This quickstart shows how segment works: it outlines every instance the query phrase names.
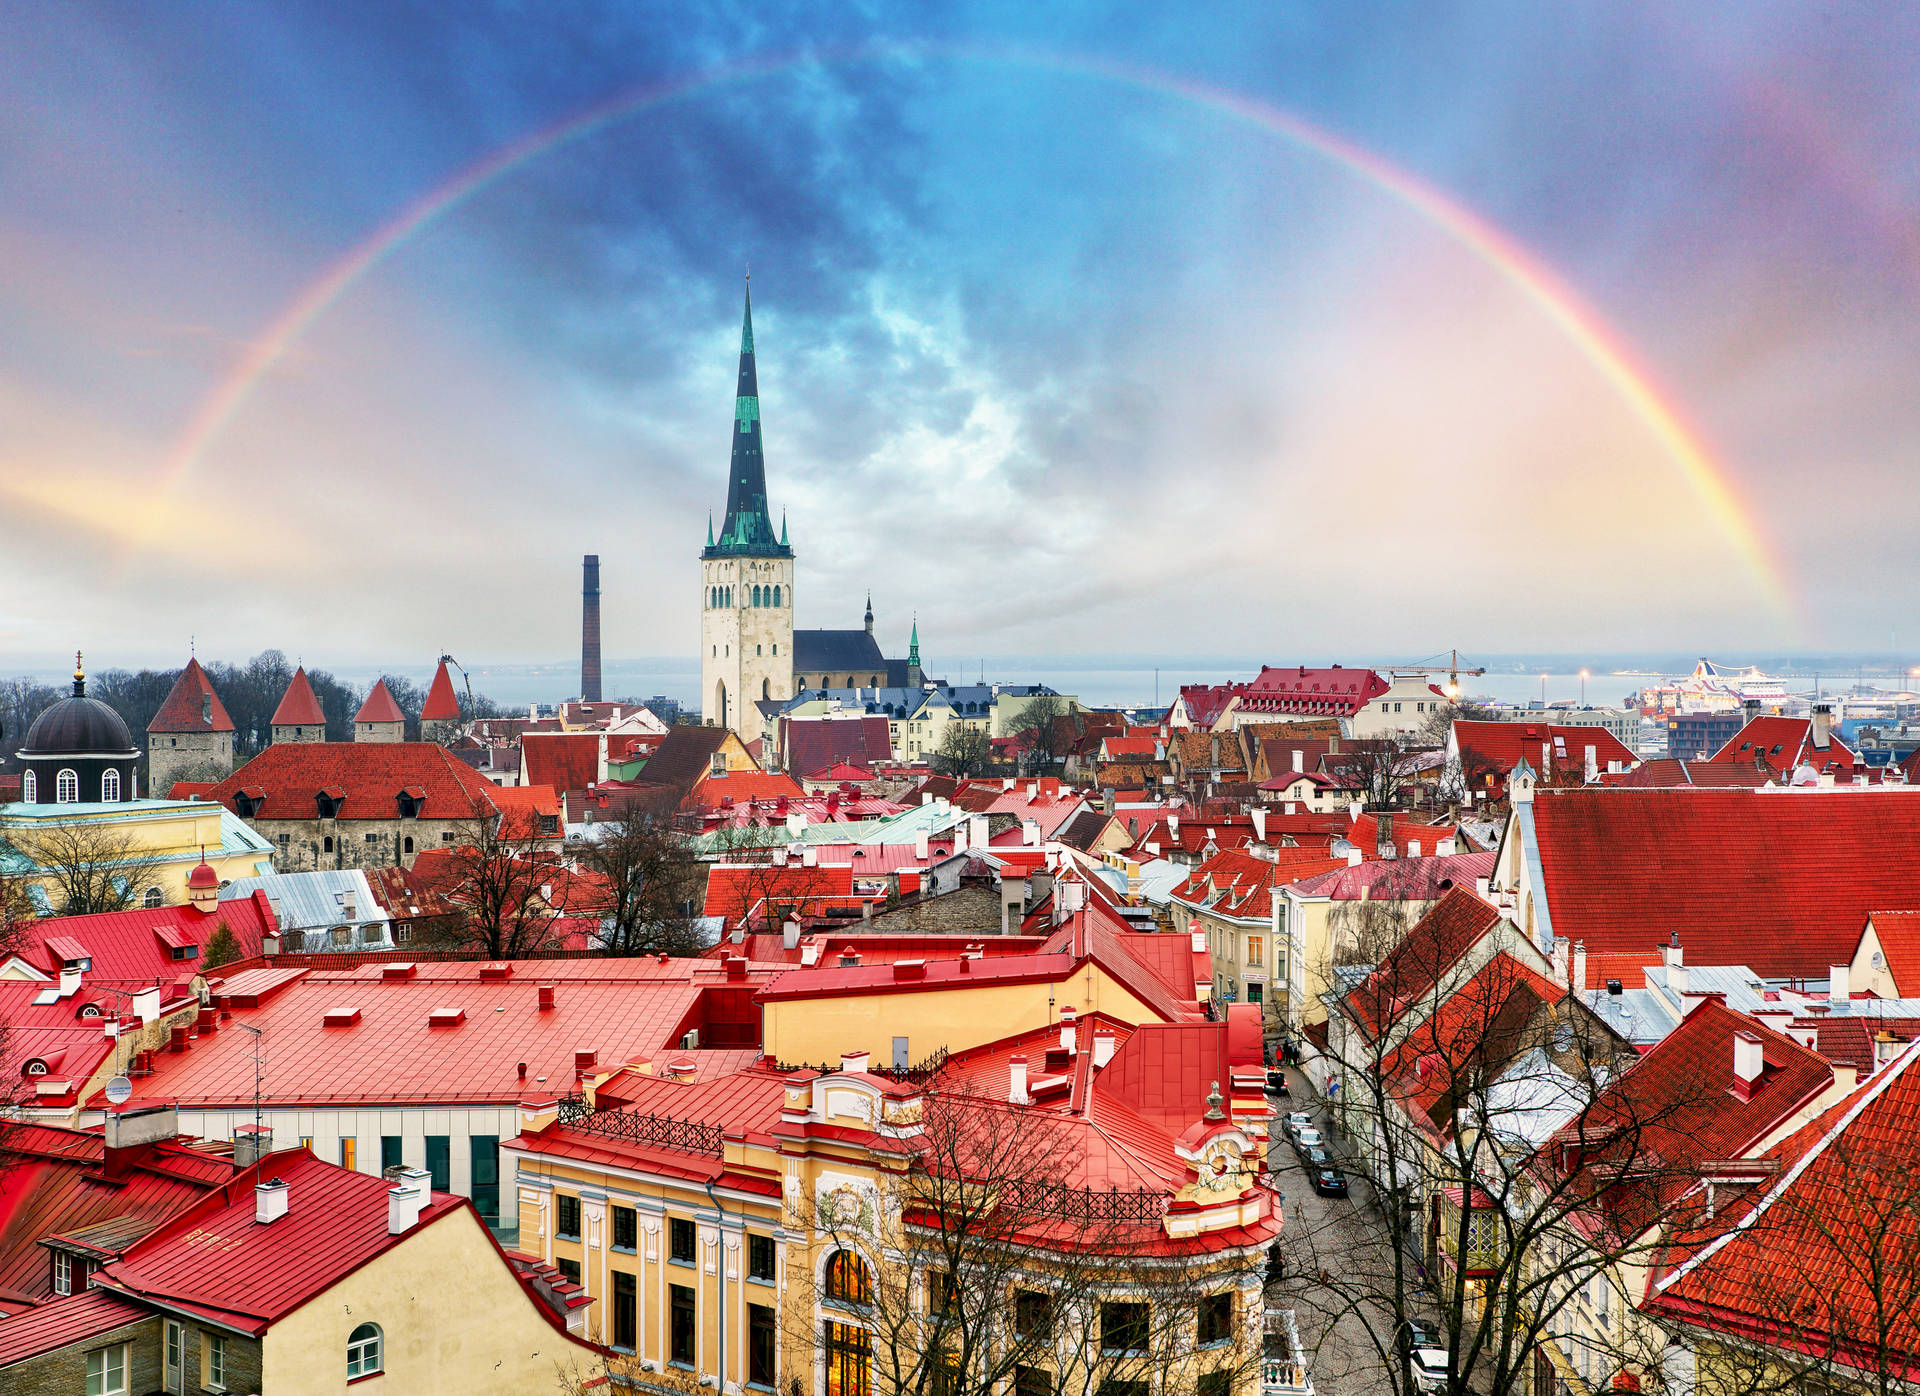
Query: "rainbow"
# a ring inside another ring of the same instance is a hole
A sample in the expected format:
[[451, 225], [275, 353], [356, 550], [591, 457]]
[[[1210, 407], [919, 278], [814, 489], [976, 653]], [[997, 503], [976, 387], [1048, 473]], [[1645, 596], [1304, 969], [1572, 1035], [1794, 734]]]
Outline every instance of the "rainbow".
[[1018, 66], [1116, 83], [1194, 104], [1270, 134], [1347, 170], [1439, 230], [1514, 288], [1559, 330], [1647, 430], [1681, 474], [1711, 522], [1732, 546], [1777, 611], [1792, 616], [1784, 567], [1773, 555], [1732, 477], [1620, 335], [1524, 245], [1451, 195], [1364, 147], [1272, 104], [1161, 71], [1107, 59], [1012, 49], [878, 43], [840, 50], [812, 50], [733, 62], [624, 92], [497, 149], [416, 200], [346, 253], [289, 302], [251, 344], [195, 411], [167, 452], [157, 482], [163, 497], [190, 473], [292, 345], [367, 273], [441, 217], [529, 162], [618, 122], [718, 87], [754, 81], [801, 66], [844, 66], [893, 60], [934, 58]]

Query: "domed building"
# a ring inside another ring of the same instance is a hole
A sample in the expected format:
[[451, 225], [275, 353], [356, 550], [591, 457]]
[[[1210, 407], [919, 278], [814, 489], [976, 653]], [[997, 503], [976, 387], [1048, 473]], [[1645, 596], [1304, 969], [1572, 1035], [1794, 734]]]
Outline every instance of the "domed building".
[[55, 703], [36, 716], [17, 755], [23, 763], [22, 804], [115, 803], [136, 799], [136, 771], [141, 752], [134, 744], [125, 721], [105, 702], [86, 696], [84, 671], [77, 653], [72, 695]]

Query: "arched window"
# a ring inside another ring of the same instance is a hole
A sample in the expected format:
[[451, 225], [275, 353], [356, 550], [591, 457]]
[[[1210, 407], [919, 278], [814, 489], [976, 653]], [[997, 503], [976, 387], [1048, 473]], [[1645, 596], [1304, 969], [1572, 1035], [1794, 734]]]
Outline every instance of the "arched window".
[[118, 770], [109, 769], [103, 774], [101, 797], [101, 802], [119, 802], [121, 793], [121, 778]]
[[772, 605], [777, 608], [782, 605], [781, 598], [781, 586], [775, 585], [773, 589]]
[[79, 784], [77, 774], [72, 768], [62, 768], [56, 775], [56, 803], [73, 803], [79, 801]]
[[161, 907], [164, 902], [164, 892], [157, 886], [152, 886], [147, 889], [143, 897], [143, 906], [147, 909], [153, 909]]
[[23, 774], [22, 791], [22, 798], [25, 803], [37, 803], [37, 777], [35, 772], [28, 770]]
[[842, 1249], [835, 1252], [828, 1259], [825, 1273], [826, 1295], [828, 1299], [846, 1303], [869, 1304], [872, 1298], [868, 1266], [854, 1251]]
[[403, 838], [403, 853], [410, 855], [414, 853], [414, 839], [410, 836]]
[[370, 1375], [383, 1371], [382, 1332], [378, 1326], [370, 1323], [360, 1325], [352, 1331], [347, 1348], [347, 1375], [349, 1379]]
[[334, 839], [330, 835], [323, 838], [322, 852], [331, 853], [334, 851]]

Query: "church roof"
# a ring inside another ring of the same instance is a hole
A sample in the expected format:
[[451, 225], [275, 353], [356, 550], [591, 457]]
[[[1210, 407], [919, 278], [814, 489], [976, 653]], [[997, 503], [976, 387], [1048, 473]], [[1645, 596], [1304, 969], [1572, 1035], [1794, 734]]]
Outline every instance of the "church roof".
[[458, 720], [460, 716], [457, 698], [448, 673], [446, 660], [442, 657], [426, 697], [421, 714], [422, 720], [431, 721]]
[[325, 718], [303, 666], [297, 668], [281, 701], [272, 716], [269, 726], [324, 726]]
[[703, 557], [739, 556], [788, 557], [792, 554], [782, 533], [776, 536], [768, 507], [749, 289], [745, 302], [731, 449], [727, 510], [718, 541], [710, 540]]
[[25, 758], [40, 755], [81, 755], [123, 758], [139, 756], [124, 720], [106, 702], [86, 696], [84, 674], [76, 663], [72, 695], [47, 707], [32, 721], [18, 755]]
[[803, 674], [842, 669], [855, 674], [886, 674], [887, 664], [872, 634], [863, 629], [823, 630], [797, 630], [793, 633], [792, 646], [794, 672]]
[[404, 715], [388, 689], [383, 679], [378, 680], [354, 718], [355, 723], [393, 723], [406, 721]]
[[232, 732], [236, 728], [195, 657], [190, 658], [189, 664], [182, 670], [169, 693], [147, 729], [149, 733], [189, 733]]

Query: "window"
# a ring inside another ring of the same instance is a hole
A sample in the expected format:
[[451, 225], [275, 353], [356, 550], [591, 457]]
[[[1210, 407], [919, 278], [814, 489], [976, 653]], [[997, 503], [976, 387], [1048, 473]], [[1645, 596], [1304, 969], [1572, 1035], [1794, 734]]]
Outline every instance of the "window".
[[23, 773], [22, 786], [22, 800], [27, 803], [37, 803], [37, 777], [35, 772], [30, 770]]
[[673, 1218], [669, 1220], [670, 1243], [669, 1258], [676, 1263], [691, 1264], [697, 1261], [696, 1225], [689, 1219]]
[[322, 842], [322, 851], [326, 853], [330, 853], [334, 852], [334, 838], [331, 836], [324, 836]]
[[165, 1375], [170, 1390], [180, 1381], [184, 1368], [184, 1327], [178, 1322], [169, 1319], [164, 1326], [165, 1347], [164, 1352]]
[[382, 1333], [378, 1326], [373, 1324], [361, 1324], [352, 1331], [347, 1348], [347, 1375], [349, 1379], [381, 1372], [383, 1368]]
[[616, 1206], [612, 1209], [612, 1236], [611, 1245], [615, 1249], [631, 1252], [637, 1251], [637, 1212], [631, 1208]]
[[556, 1214], [555, 1235], [561, 1239], [579, 1240], [581, 1235], [581, 1206], [579, 1197], [563, 1195], [556, 1198]]
[[670, 1285], [670, 1337], [669, 1360], [690, 1367], [695, 1361], [696, 1333], [696, 1303], [694, 1290], [689, 1286]]
[[613, 1274], [613, 1297], [612, 1342], [614, 1346], [632, 1350], [637, 1347], [637, 1284], [635, 1274], [616, 1270]]
[[776, 1325], [774, 1312], [769, 1306], [749, 1305], [748, 1363], [748, 1383], [770, 1388], [775, 1385], [776, 1347]]
[[727, 773], [727, 757], [722, 753], [715, 753], [710, 759], [709, 774], [713, 777], [724, 777]]
[[203, 1332], [205, 1385], [213, 1389], [224, 1390], [227, 1371], [227, 1337]]
[[425, 1136], [425, 1165], [431, 1176], [431, 1187], [438, 1191], [450, 1191], [450, 1136]]
[[56, 775], [56, 803], [70, 803], [77, 802], [79, 798], [79, 786], [77, 774], [72, 768], [63, 768]]
[[959, 1396], [962, 1388], [958, 1354], [951, 1351], [942, 1351], [935, 1354], [929, 1354], [928, 1363], [931, 1379], [931, 1396]]
[[1044, 1291], [1030, 1290], [1017, 1290], [1015, 1296], [1014, 1326], [1019, 1337], [1045, 1339], [1051, 1335], [1053, 1320], [1053, 1297]]
[[1257, 966], [1264, 965], [1264, 949], [1265, 937], [1261, 935], [1249, 935], [1246, 939], [1246, 964]]
[[569, 1283], [577, 1286], [581, 1284], [581, 1266], [579, 1261], [563, 1258], [555, 1258], [555, 1266]]
[[1108, 1301], [1101, 1305], [1101, 1347], [1104, 1352], [1122, 1352], [1145, 1351], [1148, 1345], [1149, 1307], [1146, 1303], [1131, 1301]]
[[773, 598], [772, 602], [773, 606], [778, 607], [782, 604], [781, 598], [782, 590], [781, 585], [775, 585], [773, 589]]
[[959, 1294], [953, 1275], [950, 1271], [942, 1269], [929, 1269], [927, 1276], [927, 1297], [928, 1309], [931, 1314], [946, 1314], [952, 1311], [957, 1312]]
[[1230, 1373], [1216, 1371], [1203, 1374], [1200, 1378], [1197, 1389], [1197, 1396], [1231, 1396]]
[[407, 836], [403, 838], [403, 852], [410, 855], [414, 853], [414, 840], [412, 836]]
[[380, 836], [376, 833], [369, 832], [363, 835], [363, 843], [368, 844], [372, 844], [377, 842]]
[[829, 1257], [826, 1268], [826, 1297], [830, 1300], [846, 1303], [865, 1304], [872, 1302], [867, 1265], [855, 1252], [843, 1249], [835, 1252]]
[[349, 1170], [355, 1170], [357, 1165], [357, 1140], [353, 1137], [343, 1137], [340, 1142], [340, 1163], [342, 1168]]
[[469, 1195], [482, 1218], [490, 1227], [498, 1227], [500, 1219], [498, 1136], [474, 1135], [469, 1138], [470, 1164]]
[[1229, 1291], [1203, 1297], [1198, 1304], [1198, 1342], [1203, 1345], [1228, 1342], [1233, 1336], [1233, 1294]]
[[867, 1330], [854, 1325], [830, 1321], [824, 1324], [822, 1347], [825, 1359], [827, 1396], [865, 1396], [871, 1385], [871, 1336]]
[[124, 1396], [127, 1391], [127, 1349], [125, 1344], [89, 1352], [86, 1357], [87, 1366], [86, 1389], [87, 1396]]
[[119, 771], [110, 769], [104, 773], [102, 779], [101, 802], [118, 802], [120, 798], [121, 781]]
[[775, 1277], [775, 1250], [773, 1237], [750, 1234], [748, 1238], [748, 1279], [772, 1283]]
[[52, 1254], [52, 1288], [56, 1295], [69, 1295], [73, 1292], [72, 1277], [72, 1257], [66, 1252], [55, 1250]]
[[1013, 1396], [1053, 1396], [1053, 1381], [1051, 1372], [1041, 1368], [1022, 1365], [1016, 1367], [1014, 1375]]
[[381, 1169], [383, 1174], [390, 1169], [402, 1166], [403, 1162], [401, 1136], [381, 1136]]

